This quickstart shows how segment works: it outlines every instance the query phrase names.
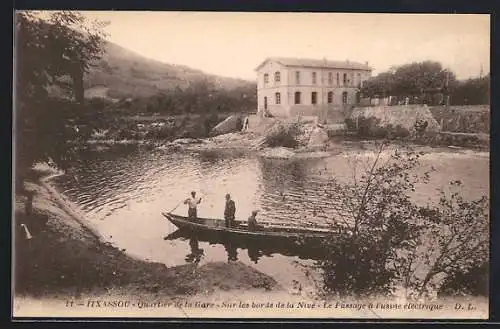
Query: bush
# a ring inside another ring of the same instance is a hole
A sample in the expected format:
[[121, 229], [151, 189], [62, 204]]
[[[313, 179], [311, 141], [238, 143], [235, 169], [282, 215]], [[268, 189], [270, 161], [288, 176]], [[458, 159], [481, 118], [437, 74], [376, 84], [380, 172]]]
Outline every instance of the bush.
[[400, 125], [398, 125], [395, 128], [394, 132], [393, 130], [393, 136], [397, 138], [406, 138], [410, 136], [410, 132], [409, 130], [405, 128]]
[[380, 128], [379, 130], [378, 124], [380, 123], [380, 119], [373, 117], [366, 118], [362, 116], [358, 118], [357, 128], [357, 132], [360, 137], [384, 137], [382, 132]]
[[322, 268], [325, 291], [362, 296], [377, 293], [389, 293], [398, 285], [404, 287], [408, 297], [422, 297], [433, 292], [461, 291], [469, 294], [484, 292], [484, 280], [476, 285], [470, 283], [471, 278], [483, 279], [488, 256], [489, 236], [488, 199], [484, 197], [471, 201], [464, 200], [459, 192], [452, 189], [462, 186], [459, 181], [451, 182], [452, 192], [442, 192], [438, 205], [422, 207], [412, 201], [410, 195], [418, 184], [429, 182], [430, 172], [417, 174], [420, 154], [409, 149], [403, 152], [399, 149], [383, 153], [386, 144], [382, 143], [375, 157], [361, 173], [355, 171], [358, 165], [353, 166], [353, 183], [339, 183], [333, 178], [326, 192], [330, 198], [336, 202], [336, 216], [331, 225], [333, 231], [345, 232], [343, 236], [324, 241], [327, 257], [316, 264]]
[[489, 263], [487, 260], [486, 262], [475, 264], [468, 270], [464, 272], [460, 271], [452, 271], [449, 276], [445, 278], [442, 285], [439, 290], [439, 295], [448, 296], [458, 295], [481, 296], [489, 296]]
[[169, 139], [175, 136], [175, 129], [171, 127], [165, 126], [162, 127], [157, 129], [155, 129], [151, 130], [146, 133], [144, 137], [148, 139], [161, 139], [159, 140], [165, 139]]
[[356, 131], [357, 129], [356, 125], [356, 121], [351, 118], [346, 118], [345, 121], [346, 126], [349, 132], [350, 131]]
[[355, 131], [359, 137], [367, 138], [382, 139], [388, 138], [391, 139], [396, 139], [407, 138], [411, 135], [409, 130], [405, 128], [399, 124], [394, 127], [391, 123], [385, 126], [381, 126], [380, 123], [381, 120], [375, 117], [367, 117], [360, 116], [357, 120], [357, 124], [355, 119], [349, 118], [345, 120], [346, 125], [349, 131]]
[[287, 147], [294, 148], [298, 146], [298, 139], [297, 139], [301, 132], [301, 128], [299, 123], [286, 124], [288, 125], [280, 124], [276, 125], [269, 131], [265, 137], [265, 144], [270, 147]]

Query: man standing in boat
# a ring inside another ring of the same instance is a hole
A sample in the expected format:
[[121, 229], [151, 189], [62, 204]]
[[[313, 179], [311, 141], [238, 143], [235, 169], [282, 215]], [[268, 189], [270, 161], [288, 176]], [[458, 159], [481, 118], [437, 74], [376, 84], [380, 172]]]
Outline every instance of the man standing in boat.
[[224, 214], [225, 224], [227, 228], [234, 226], [235, 212], [235, 203], [231, 198], [230, 194], [226, 194], [226, 201]]
[[197, 205], [201, 203], [201, 198], [197, 198], [196, 196], [196, 192], [194, 191], [191, 192], [191, 197], [185, 200], [184, 203], [184, 204], [188, 204], [188, 218], [191, 220], [196, 220], [197, 216]]

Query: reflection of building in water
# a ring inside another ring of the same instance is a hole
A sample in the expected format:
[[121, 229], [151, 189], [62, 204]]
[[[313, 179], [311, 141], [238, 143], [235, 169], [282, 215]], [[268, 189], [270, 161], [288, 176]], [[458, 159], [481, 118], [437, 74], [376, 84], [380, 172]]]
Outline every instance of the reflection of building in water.
[[260, 202], [262, 207], [262, 217], [269, 221], [276, 220], [285, 222], [304, 223], [313, 223], [319, 225], [324, 224], [325, 221], [330, 221], [335, 215], [334, 209], [336, 201], [329, 193], [334, 191], [330, 190], [329, 183], [331, 176], [326, 172], [324, 159], [313, 159], [289, 161], [278, 161], [266, 159], [261, 159], [260, 164], [260, 168], [262, 172], [262, 181], [263, 191]]
[[278, 161], [266, 159], [261, 159], [260, 163], [260, 167], [262, 174], [262, 181], [263, 191], [261, 199], [262, 211], [261, 216], [267, 220], [271, 220], [271, 218], [278, 218], [287, 222], [299, 220], [302, 215], [294, 207], [301, 207], [304, 202], [305, 190], [307, 187], [307, 164], [302, 161]]
[[260, 159], [260, 167], [262, 175], [262, 179], [266, 192], [278, 191], [282, 191], [303, 186], [307, 168], [305, 162], [297, 161], [277, 161], [266, 159]]

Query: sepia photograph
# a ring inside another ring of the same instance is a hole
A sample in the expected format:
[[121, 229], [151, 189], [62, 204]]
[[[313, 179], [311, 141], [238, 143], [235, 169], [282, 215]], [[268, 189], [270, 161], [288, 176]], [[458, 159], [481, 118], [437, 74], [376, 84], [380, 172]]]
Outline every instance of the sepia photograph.
[[301, 12], [46, 11], [14, 11], [12, 234], [12, 318], [51, 317], [183, 319], [187, 318], [388, 319], [489, 319], [490, 229], [490, 14], [305, 13]]

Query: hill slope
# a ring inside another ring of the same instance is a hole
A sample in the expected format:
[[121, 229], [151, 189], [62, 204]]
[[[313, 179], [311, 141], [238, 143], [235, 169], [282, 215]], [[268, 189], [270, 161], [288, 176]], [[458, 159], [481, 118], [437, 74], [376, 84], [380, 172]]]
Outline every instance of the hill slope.
[[229, 90], [240, 87], [251, 87], [254, 82], [239, 79], [210, 75], [187, 66], [168, 64], [146, 58], [134, 52], [107, 41], [102, 59], [92, 68], [85, 78], [86, 97], [108, 97], [113, 99], [132, 97], [145, 97], [153, 95], [163, 90], [174, 89], [178, 87], [185, 88], [194, 82], [205, 81], [213, 83], [216, 87]]

